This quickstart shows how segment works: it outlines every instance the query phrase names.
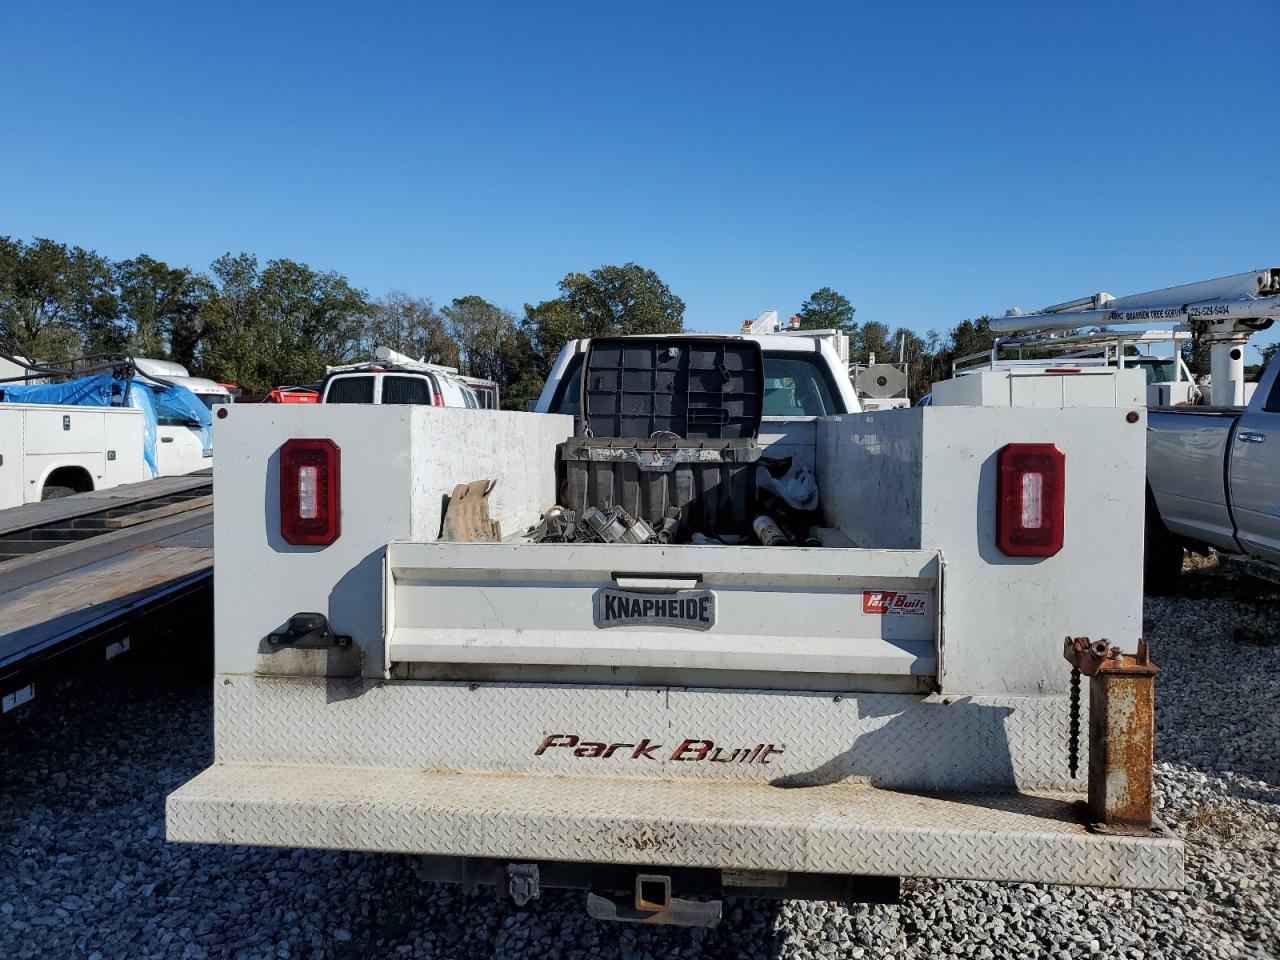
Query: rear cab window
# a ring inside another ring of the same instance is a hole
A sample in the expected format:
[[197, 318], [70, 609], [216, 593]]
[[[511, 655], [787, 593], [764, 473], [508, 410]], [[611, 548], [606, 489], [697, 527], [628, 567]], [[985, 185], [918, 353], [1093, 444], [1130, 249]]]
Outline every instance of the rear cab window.
[[765, 352], [765, 363], [763, 417], [796, 417], [825, 416], [839, 412], [832, 398], [833, 391], [825, 376], [826, 370], [813, 356], [804, 354], [770, 354]]
[[[845, 413], [840, 404], [838, 391], [830, 379], [830, 372], [817, 353], [765, 350], [763, 354], [765, 390], [763, 401], [763, 416], [779, 418], [796, 417], [814, 417]], [[582, 354], [577, 354], [570, 360], [551, 400], [550, 412], [579, 416], [580, 402]]]
[[1125, 363], [1128, 368], [1138, 367], [1142, 368], [1148, 385], [1171, 382], [1175, 379], [1175, 369], [1173, 360], [1152, 360], [1143, 358], [1134, 363], [1133, 358], [1126, 358]]

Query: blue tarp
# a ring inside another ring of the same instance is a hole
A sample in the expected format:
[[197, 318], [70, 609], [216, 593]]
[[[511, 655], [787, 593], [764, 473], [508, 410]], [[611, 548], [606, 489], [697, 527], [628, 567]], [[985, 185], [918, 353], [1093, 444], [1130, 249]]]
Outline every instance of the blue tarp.
[[164, 420], [191, 421], [199, 425], [203, 435], [203, 452], [207, 455], [211, 455], [212, 433], [212, 411], [201, 402], [192, 391], [183, 386], [176, 384], [167, 387], [135, 380], [135, 389], [139, 386], [147, 386], [153, 395], [158, 418]]
[[180, 385], [164, 386], [138, 379], [131, 381], [117, 380], [110, 372], [57, 384], [33, 385], [0, 385], [0, 401], [11, 403], [47, 404], [106, 407], [113, 406], [128, 406], [142, 410], [144, 423], [144, 457], [153, 477], [159, 475], [157, 453], [157, 427], [159, 419], [194, 422], [202, 430], [203, 448], [207, 456], [211, 451], [212, 412], [188, 389]]
[[112, 374], [108, 373], [57, 384], [22, 385], [16, 384], [0, 384], [5, 402], [88, 406], [120, 406], [125, 404], [122, 398], [129, 388], [129, 382], [115, 379]]
[[157, 417], [153, 392], [145, 387], [131, 388], [126, 393], [127, 406], [142, 410], [144, 427], [143, 456], [154, 478], [159, 475], [157, 442]]

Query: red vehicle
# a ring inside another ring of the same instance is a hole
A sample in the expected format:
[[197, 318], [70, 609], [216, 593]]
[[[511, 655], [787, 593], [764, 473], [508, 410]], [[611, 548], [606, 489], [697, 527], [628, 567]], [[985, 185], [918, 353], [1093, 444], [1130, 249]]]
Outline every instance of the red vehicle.
[[295, 404], [315, 404], [319, 402], [319, 394], [314, 390], [302, 387], [279, 387], [269, 392], [263, 402], [270, 403]]

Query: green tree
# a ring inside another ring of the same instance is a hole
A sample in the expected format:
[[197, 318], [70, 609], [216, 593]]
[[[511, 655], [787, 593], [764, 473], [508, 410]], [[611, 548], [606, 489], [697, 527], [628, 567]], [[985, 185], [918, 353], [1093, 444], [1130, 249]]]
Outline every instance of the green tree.
[[183, 305], [169, 317], [168, 331], [169, 358], [192, 370], [197, 370], [202, 345], [205, 338], [205, 315], [207, 307], [214, 295], [214, 283], [208, 275], [192, 271], [190, 275], [188, 293], [179, 303]]
[[278, 384], [267, 384], [261, 370], [260, 357], [254, 341], [262, 332], [263, 326], [261, 306], [257, 291], [259, 272], [256, 258], [248, 254], [233, 255], [227, 253], [211, 264], [207, 292], [198, 309], [197, 325], [200, 333], [197, 371], [217, 381], [236, 383], [248, 392], [263, 392]]
[[990, 317], [984, 315], [975, 320], [967, 319], [960, 322], [953, 330], [950, 337], [951, 343], [950, 347], [951, 361], [968, 355], [988, 351], [993, 347], [996, 336], [990, 329]]
[[1280, 342], [1276, 342], [1265, 346], [1261, 348], [1262, 364], [1264, 368], [1268, 365], [1280, 349]]
[[270, 351], [269, 377], [280, 383], [308, 382], [324, 376], [326, 364], [349, 362], [354, 358], [371, 306], [367, 294], [350, 286], [346, 278], [335, 272], [320, 272], [296, 261], [282, 259], [269, 262], [260, 275], [259, 291]]
[[844, 332], [852, 338], [857, 334], [857, 325], [853, 319], [856, 310], [844, 296], [829, 287], [824, 287], [812, 293], [802, 305], [798, 314], [801, 329], [809, 330], [824, 329], [836, 329]]
[[503, 341], [500, 348], [503, 379], [500, 386], [500, 397], [502, 409], [515, 410], [526, 410], [531, 401], [536, 400], [542, 388], [545, 378], [539, 371], [538, 358], [534, 350], [532, 341], [524, 324], [519, 324]]
[[468, 295], [454, 300], [441, 310], [447, 321], [450, 335], [460, 348], [460, 366], [463, 374], [497, 381], [501, 386], [505, 380], [503, 365], [504, 358], [503, 345], [516, 332], [517, 324], [514, 315], [477, 295]]
[[375, 303], [361, 336], [361, 356], [371, 356], [376, 348], [384, 346], [411, 357], [449, 366], [459, 366], [459, 347], [448, 331], [446, 322], [430, 299], [413, 297], [400, 291], [392, 291]]
[[860, 362], [869, 362], [871, 355], [874, 354], [877, 362], [889, 362], [897, 359], [898, 352], [890, 335], [889, 327], [878, 321], [866, 321], [857, 332], [857, 336], [851, 342], [850, 356]]
[[82, 354], [115, 351], [123, 347], [126, 331], [122, 324], [109, 261], [93, 252], [39, 237], [29, 243], [0, 236], [0, 339], [16, 354], [60, 365]]
[[186, 268], [174, 268], [145, 254], [116, 263], [113, 270], [123, 320], [127, 329], [126, 344], [129, 353], [136, 356], [161, 358], [170, 357], [184, 363], [194, 360], [196, 337], [195, 321], [208, 287], [206, 282]]
[[537, 305], [526, 305], [524, 328], [538, 358], [540, 374], [545, 377], [564, 344], [571, 339], [614, 335], [679, 333], [683, 331], [684, 303], [653, 271], [632, 263], [619, 266], [602, 266], [589, 274], [571, 273], [559, 282], [560, 297]]
[[527, 324], [518, 321], [510, 311], [500, 308], [477, 295], [455, 298], [450, 305], [442, 310], [449, 322], [450, 332], [461, 348], [461, 369], [469, 375], [493, 380], [498, 383], [501, 403], [503, 409], [524, 410], [529, 401], [537, 397], [543, 382], [538, 359]]
[[525, 304], [525, 316], [521, 323], [521, 328], [526, 334], [533, 349], [539, 376], [545, 378], [549, 373], [553, 362], [567, 342], [582, 335], [579, 315], [562, 299], [558, 298], [535, 305]]
[[908, 395], [913, 403], [931, 389], [933, 368], [927, 339], [904, 327], [900, 327], [892, 334], [892, 343], [898, 345], [898, 349], [882, 357], [886, 361], [896, 362], [901, 355], [907, 363], [908, 385]]
[[1210, 374], [1211, 360], [1211, 352], [1209, 344], [1204, 335], [1206, 328], [1204, 323], [1192, 323], [1191, 338], [1183, 343], [1181, 349], [1182, 358], [1193, 376], [1206, 376]]
[[246, 253], [233, 257], [228, 253], [213, 263], [210, 291], [200, 308], [203, 339], [197, 369], [217, 380], [236, 383], [252, 393], [266, 391], [277, 385], [311, 382], [325, 375], [325, 366], [353, 359], [372, 310], [366, 293], [351, 287], [344, 276], [333, 272], [318, 272], [304, 264], [285, 259], [269, 261], [261, 270], [255, 257]]
[[929, 329], [925, 335], [925, 348], [922, 360], [923, 393], [930, 392], [933, 383], [949, 376], [949, 371], [944, 371], [941, 355], [943, 337], [937, 329]]
[[563, 299], [580, 317], [584, 336], [680, 333], [683, 329], [684, 302], [670, 290], [655, 272], [632, 263], [621, 266], [602, 266], [588, 274], [571, 274], [559, 283]]

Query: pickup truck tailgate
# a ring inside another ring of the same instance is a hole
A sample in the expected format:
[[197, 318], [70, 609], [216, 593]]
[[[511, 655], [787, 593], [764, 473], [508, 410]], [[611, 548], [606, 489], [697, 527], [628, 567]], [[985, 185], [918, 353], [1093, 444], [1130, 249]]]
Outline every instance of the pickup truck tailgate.
[[588, 665], [904, 676], [936, 676], [942, 561], [936, 551], [580, 544], [485, 544], [397, 542], [387, 546], [385, 588], [388, 669], [394, 663]]

